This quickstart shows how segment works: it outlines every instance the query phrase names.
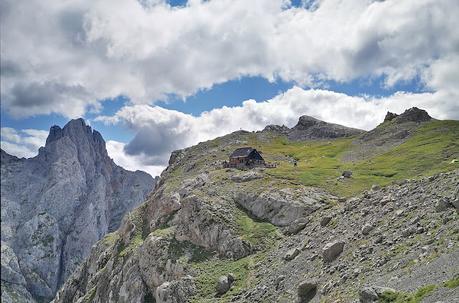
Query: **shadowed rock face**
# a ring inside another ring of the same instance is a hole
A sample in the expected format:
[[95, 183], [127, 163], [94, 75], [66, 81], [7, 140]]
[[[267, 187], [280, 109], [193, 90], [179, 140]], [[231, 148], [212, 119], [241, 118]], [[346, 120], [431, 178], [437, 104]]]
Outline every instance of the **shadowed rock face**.
[[[149, 174], [140, 171], [130, 172], [116, 165], [108, 156], [103, 138], [100, 134], [86, 125], [83, 119], [76, 119], [69, 122], [65, 127], [52, 126], [45, 147], [40, 148], [39, 153], [36, 157], [28, 159], [19, 159], [1, 150], [1, 168], [2, 272], [10, 273], [2, 278], [2, 302], [17, 302], [16, 298], [25, 302], [48, 301], [52, 299], [58, 288], [82, 260], [88, 255], [92, 245], [108, 232], [117, 229], [124, 214], [142, 201], [152, 189], [155, 181]], [[5, 256], [9, 262], [2, 262]]]
[[416, 107], [414, 107], [407, 110], [393, 120], [397, 123], [414, 122], [425, 122], [433, 119], [432, 118], [425, 110], [420, 109]]

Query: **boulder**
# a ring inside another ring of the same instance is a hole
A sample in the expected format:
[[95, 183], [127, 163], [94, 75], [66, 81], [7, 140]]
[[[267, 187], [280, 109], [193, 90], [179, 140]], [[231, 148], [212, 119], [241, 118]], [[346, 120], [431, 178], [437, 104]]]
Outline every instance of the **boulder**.
[[365, 286], [359, 293], [359, 299], [360, 303], [374, 303], [379, 302], [379, 300], [382, 296], [383, 293], [388, 292], [395, 292], [395, 290], [390, 288], [385, 287], [373, 286]]
[[317, 292], [317, 282], [315, 281], [311, 281], [307, 280], [301, 282], [298, 287], [297, 294], [298, 292], [298, 298], [300, 303], [306, 303], [311, 301], [315, 296]]
[[438, 212], [442, 212], [447, 210], [451, 205], [447, 199], [446, 198], [442, 198], [436, 202], [435, 205], [435, 210]]
[[454, 206], [457, 211], [459, 211], [459, 199], [454, 199], [456, 200], [453, 200], [451, 204]]
[[375, 290], [371, 287], [365, 287], [360, 291], [359, 295], [359, 299], [360, 303], [370, 303], [377, 302], [378, 300], [378, 295]]
[[293, 260], [300, 252], [301, 251], [297, 248], [293, 248], [293, 249], [288, 250], [284, 257], [285, 260], [288, 261]]
[[180, 280], [176, 280], [169, 282], [165, 282], [159, 286], [156, 290], [156, 301], [154, 302], [161, 303], [178, 303], [187, 302], [189, 297], [191, 297], [195, 292], [195, 287], [193, 279], [191, 276], [186, 276]]
[[352, 171], [343, 171], [342, 176], [342, 177], [347, 178], [351, 178], [352, 174]]
[[410, 226], [406, 228], [401, 232], [401, 233], [403, 237], [407, 237], [417, 232], [417, 230], [416, 226]]
[[327, 217], [323, 217], [320, 222], [320, 224], [323, 228], [324, 227], [331, 221], [332, 217], [330, 216], [325, 216]]
[[362, 228], [361, 233], [364, 235], [368, 235], [374, 227], [373, 226], [369, 224], [365, 224]]
[[231, 287], [232, 283], [234, 282], [235, 278], [233, 274], [227, 274], [229, 275], [220, 276], [217, 283], [216, 288], [217, 295], [222, 295], [226, 293]]
[[373, 184], [371, 188], [372, 191], [377, 191], [381, 189], [381, 187], [379, 185], [375, 184]]
[[324, 262], [331, 262], [337, 258], [342, 252], [346, 243], [343, 241], [333, 241], [335, 242], [330, 242], [325, 245], [322, 250], [322, 253]]

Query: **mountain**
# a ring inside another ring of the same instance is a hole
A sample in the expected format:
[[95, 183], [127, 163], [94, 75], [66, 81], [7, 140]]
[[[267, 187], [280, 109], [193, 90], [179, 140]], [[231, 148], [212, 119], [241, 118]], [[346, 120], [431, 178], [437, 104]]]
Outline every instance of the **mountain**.
[[51, 127], [45, 146], [40, 148], [38, 156], [27, 159], [14, 157], [1, 150], [1, 268], [2, 302], [49, 302], [54, 296], [57, 290], [78, 265], [89, 255], [92, 245], [106, 234], [115, 230], [119, 227], [122, 217], [135, 206], [141, 203], [154, 186], [155, 180], [148, 174], [140, 171], [132, 172], [117, 166], [108, 155], [103, 138], [100, 133], [85, 124], [83, 119], [70, 120], [63, 128], [56, 126]]
[[[459, 239], [458, 219], [459, 197], [459, 121], [443, 121], [427, 118], [420, 109], [413, 108], [386, 121], [370, 132], [356, 131], [343, 137], [327, 131], [311, 140], [305, 117], [300, 123], [305, 134], [301, 134], [299, 127], [294, 130], [298, 136], [291, 138], [292, 129], [280, 126], [270, 126], [259, 132], [240, 131], [172, 153], [169, 163], [154, 191], [143, 204], [125, 216], [119, 229], [99, 241], [88, 258], [66, 282], [53, 302], [138, 302], [142, 303], [217, 302], [364, 302], [419, 302], [424, 296], [428, 302], [453, 302], [458, 297]], [[222, 164], [235, 149], [244, 146], [251, 146], [257, 149], [268, 163], [276, 163], [276, 168], [258, 168], [247, 170], [224, 168]], [[362, 142], [368, 142], [368, 154], [379, 144], [378, 136], [386, 136], [387, 146], [363, 157], [347, 158], [359, 149]], [[397, 129], [408, 129], [402, 139], [395, 133]], [[313, 121], [313, 125], [322, 124], [328, 128], [329, 124]], [[344, 171], [352, 172], [346, 177], [341, 176]], [[392, 144], [391, 134], [395, 136], [396, 144]], [[347, 129], [333, 125], [333, 129]]]
[[263, 130], [266, 132], [275, 132], [281, 135], [285, 135], [290, 141], [299, 141], [319, 139], [329, 139], [354, 136], [365, 132], [362, 130], [347, 127], [322, 121], [310, 116], [305, 115], [300, 117], [298, 123], [294, 127], [290, 128], [283, 126], [269, 125]]

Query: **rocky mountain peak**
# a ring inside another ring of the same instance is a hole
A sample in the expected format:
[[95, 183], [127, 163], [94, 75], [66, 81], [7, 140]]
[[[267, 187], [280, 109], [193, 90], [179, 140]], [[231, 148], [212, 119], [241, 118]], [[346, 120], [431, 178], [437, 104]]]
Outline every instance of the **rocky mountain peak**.
[[[52, 126], [44, 147], [40, 148], [38, 156], [28, 159], [19, 159], [1, 150], [1, 180], [2, 228], [1, 232], [2, 244], [2, 301], [11, 302], [8, 298], [18, 295], [26, 302], [45, 302], [51, 300], [62, 283], [89, 253], [92, 245], [107, 233], [117, 229], [124, 215], [144, 200], [147, 195], [153, 188], [155, 181], [149, 174], [139, 171], [133, 172], [127, 171], [115, 164], [108, 155], [102, 134], [88, 126], [82, 118], [69, 121], [64, 127]], [[12, 261], [4, 264], [3, 259], [7, 255]], [[3, 272], [8, 272], [10, 276], [3, 277]]]
[[[46, 154], [62, 154], [68, 152], [69, 149], [74, 151], [78, 154], [81, 161], [90, 160], [106, 162], [110, 161], [106, 148], [105, 141], [102, 136], [98, 131], [92, 129], [82, 118], [70, 120], [62, 129], [58, 124], [51, 127], [47, 138], [45, 147], [39, 150], [39, 154], [43, 155]], [[56, 143], [61, 141], [61, 143]]]
[[94, 130], [88, 125], [85, 122], [83, 118], [80, 118], [71, 120], [62, 128], [56, 125], [52, 126], [49, 133], [48, 137], [46, 141], [46, 146], [64, 137], [67, 137], [77, 145], [84, 144], [89, 144], [93, 145], [98, 146], [101, 151], [105, 151], [105, 142], [102, 136], [98, 131]]
[[403, 113], [396, 117], [394, 121], [398, 123], [410, 122], [425, 122], [431, 120], [432, 118], [425, 110], [417, 108], [418, 107], [412, 107], [412, 108], [405, 110]]
[[391, 121], [395, 118], [399, 116], [398, 115], [394, 113], [388, 111], [386, 114], [385, 119], [384, 117], [384, 122]]
[[295, 128], [308, 128], [321, 122], [323, 122], [313, 117], [305, 115], [304, 115], [300, 117], [298, 122]]
[[341, 125], [326, 122], [307, 115], [302, 115], [299, 119], [298, 123], [288, 132], [288, 138], [291, 140], [298, 141], [312, 139], [329, 139], [352, 136], [360, 134], [364, 132], [364, 131], [358, 129], [346, 127]]

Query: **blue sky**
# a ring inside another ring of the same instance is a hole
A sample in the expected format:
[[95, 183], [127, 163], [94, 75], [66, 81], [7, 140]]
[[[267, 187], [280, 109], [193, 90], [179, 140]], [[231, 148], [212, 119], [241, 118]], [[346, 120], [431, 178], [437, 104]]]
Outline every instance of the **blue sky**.
[[[281, 0], [192, 0], [128, 0], [119, 2], [80, 0], [49, 9], [53, 0], [31, 0], [26, 3], [10, 0], [0, 0], [2, 5], [1, 108], [2, 149], [19, 156], [33, 156], [44, 142], [48, 128], [56, 124], [62, 126], [71, 118], [83, 117], [104, 136], [110, 156], [118, 163], [129, 169], [144, 169], [156, 175], [163, 169], [172, 150], [186, 147], [239, 129], [258, 130], [269, 124], [294, 125], [300, 115], [307, 114], [323, 120], [363, 129], [371, 129], [379, 123], [387, 111], [400, 112], [412, 106], [424, 108], [438, 119], [459, 119], [459, 113], [459, 31], [459, 21], [451, 17], [459, 14], [459, 2], [446, 0], [367, 1], [315, 0]], [[41, 18], [35, 18], [37, 10], [41, 12]]]
[[[294, 82], [287, 82], [280, 80], [270, 82], [266, 79], [261, 77], [242, 77], [242, 78], [215, 85], [210, 89], [204, 89], [195, 94], [184, 99], [172, 94], [168, 96], [168, 100], [155, 102], [157, 106], [186, 113], [198, 117], [202, 112], [225, 106], [240, 106], [243, 101], [252, 99], [258, 102], [268, 100], [286, 91], [294, 86]], [[398, 83], [390, 87], [385, 86], [383, 76], [374, 79], [366, 78], [361, 78], [348, 82], [342, 83], [334, 81], [328, 81], [316, 87], [346, 94], [350, 96], [359, 96], [364, 95], [386, 97], [400, 91], [411, 92], [415, 93], [427, 90], [418, 79]], [[129, 97], [121, 96], [116, 98], [104, 100], [102, 110], [96, 113], [88, 113], [83, 117], [89, 120], [93, 127], [103, 134], [105, 139], [127, 142], [134, 136], [134, 132], [119, 125], [108, 125], [93, 120], [100, 115], [112, 116], [122, 107], [130, 102]], [[46, 130], [53, 124], [63, 126], [69, 119], [59, 114], [39, 115], [21, 119], [12, 118], [2, 107], [2, 127], [9, 127], [19, 129], [39, 129]]]

